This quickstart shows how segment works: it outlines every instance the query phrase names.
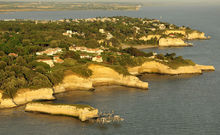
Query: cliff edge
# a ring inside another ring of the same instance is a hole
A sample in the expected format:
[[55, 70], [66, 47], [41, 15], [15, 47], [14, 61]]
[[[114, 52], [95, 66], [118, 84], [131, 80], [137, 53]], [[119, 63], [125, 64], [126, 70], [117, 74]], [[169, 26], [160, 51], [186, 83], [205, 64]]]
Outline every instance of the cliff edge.
[[61, 104], [55, 104], [43, 103], [39, 103], [35, 102], [37, 103], [28, 103], [25, 108], [25, 111], [32, 112], [37, 112], [46, 113], [54, 115], [63, 115], [67, 116], [78, 117], [81, 121], [85, 121], [92, 118], [98, 117], [98, 109], [96, 109], [88, 105], [81, 105], [77, 104], [73, 105]]
[[166, 74], [170, 75], [187, 74], [201, 74], [203, 70], [204, 71], [213, 71], [216, 69], [212, 66], [199, 65], [191, 66], [182, 66], [176, 69], [174, 69], [166, 65], [156, 61], [149, 61], [151, 62], [146, 62], [140, 66], [134, 67], [132, 67], [128, 68], [129, 73], [133, 75], [136, 75], [144, 73], [151, 73]]

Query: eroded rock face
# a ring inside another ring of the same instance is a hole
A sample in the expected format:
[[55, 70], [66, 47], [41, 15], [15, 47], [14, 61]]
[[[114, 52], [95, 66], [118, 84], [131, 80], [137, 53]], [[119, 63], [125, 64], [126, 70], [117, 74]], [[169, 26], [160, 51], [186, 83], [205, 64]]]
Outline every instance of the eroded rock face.
[[175, 46], [179, 47], [177, 46], [188, 46], [188, 44], [184, 42], [185, 41], [180, 38], [161, 38], [159, 41], [159, 46], [162, 47]]
[[208, 39], [205, 35], [205, 33], [203, 32], [193, 31], [192, 33], [188, 33], [186, 36], [186, 39], [190, 40], [201, 39]]
[[149, 61], [151, 62], [146, 62], [140, 66], [134, 67], [132, 68], [128, 68], [128, 70], [131, 74], [136, 75], [143, 73], [152, 73], [167, 74], [171, 75], [186, 74], [201, 74], [204, 70], [208, 71], [207, 70], [213, 71], [216, 69], [212, 66], [197, 65], [193, 66], [183, 66], [176, 69], [173, 69], [169, 67], [168, 66], [155, 61]]
[[4, 91], [0, 90], [0, 108], [11, 108], [16, 106], [16, 105], [12, 100], [11, 98], [2, 98], [3, 96], [3, 92]]
[[150, 40], [154, 38], [157, 38], [158, 39], [162, 36], [160, 35], [147, 35], [149, 36], [144, 36], [138, 39], [141, 40], [145, 41]]
[[2, 98], [2, 93], [1, 91], [0, 98], [1, 96], [0, 101], [0, 108], [8, 108], [15, 107], [19, 105], [25, 104], [32, 101], [37, 100], [53, 100], [56, 98], [53, 96], [53, 92], [52, 88], [41, 88], [43, 89], [38, 89], [34, 90], [30, 89], [19, 89], [17, 93], [16, 94], [13, 99], [11, 98]]
[[54, 87], [54, 91], [55, 93], [59, 93], [64, 92], [70, 90], [89, 90], [94, 89], [93, 86], [92, 81], [89, 80], [89, 79], [81, 77], [72, 73], [72, 74], [65, 76], [62, 82], [59, 84], [55, 86]]
[[148, 83], [140, 81], [136, 76], [123, 76], [123, 75], [118, 73], [112, 69], [110, 68], [98, 65], [90, 65], [89, 68], [90, 69], [93, 71], [93, 75], [90, 78], [94, 86], [101, 85], [120, 85], [139, 88], [145, 89], [148, 89]]
[[189, 40], [204, 39], [208, 39], [211, 37], [206, 37], [204, 32], [200, 32], [195, 30], [189, 33], [186, 32], [186, 30], [166, 30], [164, 34], [168, 35], [171, 34], [182, 34], [185, 38], [185, 39]]
[[166, 30], [165, 33], [166, 35], [173, 34], [179, 34], [186, 35], [186, 31], [184, 30]]
[[92, 118], [98, 117], [98, 109], [96, 109], [90, 106], [86, 105], [62, 105], [56, 104], [38, 103], [28, 103], [26, 106], [25, 111], [38, 112], [46, 113], [56, 115], [65, 115], [69, 116], [78, 117], [81, 121], [85, 121]]
[[203, 71], [215, 71], [215, 67], [213, 66], [199, 65], [197, 63], [196, 68], [197, 68]]

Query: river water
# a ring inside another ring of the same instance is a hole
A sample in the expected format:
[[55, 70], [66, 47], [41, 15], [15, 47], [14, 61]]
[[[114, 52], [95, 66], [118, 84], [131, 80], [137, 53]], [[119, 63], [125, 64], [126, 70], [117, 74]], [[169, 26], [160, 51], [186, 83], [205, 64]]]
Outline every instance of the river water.
[[73, 18], [83, 18], [101, 16], [108, 16], [123, 15], [135, 17], [142, 17], [155, 18], [172, 23], [191, 27], [203, 31], [213, 38], [211, 40], [199, 41], [193, 41], [195, 47], [156, 49], [145, 49], [146, 52], [153, 51], [162, 53], [175, 52], [200, 64], [208, 64], [216, 66], [216, 72], [209, 72], [202, 75], [187, 75], [175, 76], [153, 75], [144, 75], [140, 77], [143, 81], [148, 81], [150, 86], [148, 91], [137, 89], [118, 86], [104, 87], [99, 87], [93, 92], [71, 92], [57, 95], [58, 99], [54, 102], [63, 103], [78, 103], [91, 105], [105, 112], [109, 112], [113, 110], [126, 120], [119, 124], [112, 124], [103, 126], [89, 123], [83, 123], [76, 119], [70, 117], [56, 116], [34, 113], [27, 113], [23, 111], [24, 107], [12, 109], [0, 110], [0, 135], [9, 135], [13, 134], [18, 135], [72, 135], [97, 135], [101, 134], [106, 135], [192, 135], [220, 135], [220, 90], [219, 86], [220, 82], [220, 29], [219, 25], [220, 19], [220, 8], [216, 6], [194, 6], [184, 5], [175, 7], [144, 7], [139, 11], [67, 11], [45, 12], [19, 12], [7, 14], [0, 14], [0, 19], [16, 18], [31, 19], [50, 19]]

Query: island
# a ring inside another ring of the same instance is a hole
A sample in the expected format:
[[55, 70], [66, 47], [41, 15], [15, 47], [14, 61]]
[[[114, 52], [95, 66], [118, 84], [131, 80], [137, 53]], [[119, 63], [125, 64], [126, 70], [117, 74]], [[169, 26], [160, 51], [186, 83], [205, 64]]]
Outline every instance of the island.
[[[198, 65], [192, 61], [176, 55], [175, 53], [168, 54], [158, 54], [154, 52], [147, 53], [137, 49], [139, 45], [147, 47], [167, 47], [186, 46], [191, 45], [185, 40], [210, 39], [204, 33], [197, 30], [193, 30], [188, 27], [171, 24], [152, 19], [142, 18], [134, 18], [123, 16], [111, 17], [80, 19], [46, 20], [21, 20], [17, 19], [5, 20], [0, 20], [0, 108], [11, 108], [27, 104], [26, 111], [35, 111], [54, 114], [59, 114], [68, 113], [68, 111], [53, 111], [62, 108], [76, 109], [78, 105], [53, 105], [45, 103], [29, 103], [33, 101], [39, 101], [56, 100], [54, 94], [75, 90], [90, 91], [94, 91], [97, 86], [106, 85], [119, 85], [138, 88], [148, 90], [148, 83], [140, 80], [137, 76], [146, 73], [151, 73], [172, 75], [187, 74], [200, 74], [204, 71], [213, 71], [216, 69], [212, 66]], [[78, 117], [83, 121], [88, 119], [77, 114], [72, 114], [76, 117]], [[42, 108], [52, 108], [52, 111], [46, 110], [42, 110]], [[88, 108], [80, 110], [89, 113]], [[95, 109], [94, 117], [97, 112]]]

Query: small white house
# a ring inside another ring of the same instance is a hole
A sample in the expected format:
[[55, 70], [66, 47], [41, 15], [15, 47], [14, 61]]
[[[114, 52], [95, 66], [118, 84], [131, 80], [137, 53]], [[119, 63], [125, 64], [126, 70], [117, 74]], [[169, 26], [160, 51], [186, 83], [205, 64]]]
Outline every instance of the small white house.
[[99, 32], [103, 34], [105, 34], [105, 30], [103, 29], [99, 29]]
[[96, 56], [92, 58], [92, 61], [97, 62], [103, 62], [103, 60], [101, 56]]

